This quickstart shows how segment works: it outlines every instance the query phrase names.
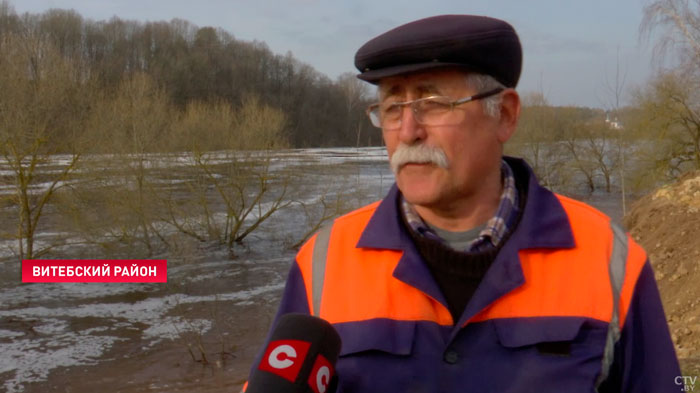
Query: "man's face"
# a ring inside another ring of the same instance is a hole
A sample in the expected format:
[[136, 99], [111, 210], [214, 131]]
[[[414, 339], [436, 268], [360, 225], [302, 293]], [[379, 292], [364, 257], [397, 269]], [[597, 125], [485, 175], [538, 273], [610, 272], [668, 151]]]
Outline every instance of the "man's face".
[[[443, 151], [446, 159], [446, 167], [430, 163], [410, 161], [394, 168], [398, 187], [406, 199], [412, 204], [431, 209], [459, 209], [458, 205], [479, 200], [477, 196], [484, 188], [486, 179], [493, 179], [495, 171], [500, 174], [500, 162], [502, 151], [503, 136], [501, 120], [483, 114], [482, 102], [474, 101], [457, 106], [452, 110], [460, 112], [451, 116], [458, 120], [447, 125], [427, 126], [418, 123], [409, 107], [403, 107], [400, 128], [390, 130], [384, 129], [383, 134], [390, 161], [398, 149], [407, 146], [422, 145]], [[479, 93], [467, 85], [466, 74], [455, 70], [440, 70], [387, 78], [380, 82], [380, 102], [402, 102], [435, 95], [446, 96], [455, 100]]]

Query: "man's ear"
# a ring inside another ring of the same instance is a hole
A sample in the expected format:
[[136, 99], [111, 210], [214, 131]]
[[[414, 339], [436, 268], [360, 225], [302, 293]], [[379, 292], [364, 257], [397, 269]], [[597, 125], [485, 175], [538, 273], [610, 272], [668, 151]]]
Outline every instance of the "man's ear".
[[502, 93], [502, 102], [500, 114], [499, 125], [497, 135], [499, 142], [503, 144], [509, 140], [515, 132], [516, 130], [521, 108], [520, 99], [518, 93], [513, 89], [507, 89]]

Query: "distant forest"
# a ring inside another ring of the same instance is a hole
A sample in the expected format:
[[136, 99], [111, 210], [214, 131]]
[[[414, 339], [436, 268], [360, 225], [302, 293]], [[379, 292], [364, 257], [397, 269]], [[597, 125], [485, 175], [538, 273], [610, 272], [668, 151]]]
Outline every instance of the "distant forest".
[[[173, 151], [198, 150], [326, 147], [335, 146], [376, 146], [382, 144], [381, 132], [370, 125], [364, 110], [375, 99], [371, 86], [347, 72], [333, 80], [287, 52], [283, 55], [273, 53], [264, 42], [238, 40], [221, 28], [197, 26], [185, 20], [143, 22], [113, 18], [107, 21], [87, 20], [74, 10], [51, 9], [40, 14], [17, 14], [9, 1], [0, 0], [0, 111], [7, 119], [0, 119], [0, 139], [31, 147], [34, 140], [42, 143], [46, 152], [76, 151], [76, 146], [66, 147], [61, 145], [82, 138], [81, 152]], [[519, 130], [511, 145], [541, 139], [541, 133], [554, 140], [571, 139], [572, 123], [602, 122], [606, 112], [600, 109], [551, 106], [542, 93], [522, 93], [523, 110]], [[615, 108], [613, 119], [624, 120], [629, 109]], [[128, 146], [138, 137], [140, 146]], [[122, 146], [107, 145], [107, 138]]]
[[169, 22], [140, 22], [114, 17], [108, 21], [96, 21], [84, 18], [73, 10], [52, 9], [40, 14], [16, 14], [9, 1], [0, 1], [0, 40], [12, 36], [49, 41], [65, 60], [69, 61], [81, 78], [97, 85], [97, 91], [116, 91], [123, 82], [137, 74], [146, 74], [160, 90], [164, 91], [171, 104], [183, 113], [192, 102], [216, 105], [227, 104], [236, 109], [253, 97], [261, 104], [281, 111], [285, 117], [281, 134], [286, 140], [280, 144], [292, 147], [361, 146], [381, 144], [381, 134], [369, 125], [363, 110], [372, 96], [368, 86], [349, 72], [333, 80], [293, 56], [291, 51], [284, 55], [272, 53], [264, 42], [248, 42], [235, 39], [232, 34], [220, 28], [197, 26], [185, 20], [174, 19]]

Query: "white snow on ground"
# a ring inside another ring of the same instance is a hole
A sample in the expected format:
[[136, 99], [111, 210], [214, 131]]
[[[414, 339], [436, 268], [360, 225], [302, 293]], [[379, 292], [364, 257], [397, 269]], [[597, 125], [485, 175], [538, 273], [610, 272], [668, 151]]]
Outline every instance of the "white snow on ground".
[[97, 336], [86, 334], [82, 331], [52, 335], [50, 339], [17, 339], [9, 343], [0, 343], [0, 350], [2, 354], [0, 358], [0, 373], [15, 371], [14, 377], [5, 381], [4, 387], [8, 393], [22, 392], [24, 383], [43, 380], [47, 378], [50, 371], [58, 367], [67, 367], [77, 365], [86, 365], [95, 364], [101, 355], [116, 342], [125, 339], [101, 335]]
[[0, 340], [4, 338], [10, 338], [22, 336], [25, 334], [23, 333], [0, 329]]
[[108, 296], [127, 294], [146, 287], [150, 284], [128, 283], [33, 283], [31, 284], [25, 284], [0, 290], [0, 303], [2, 306], [0, 313], [5, 309], [20, 307], [28, 302], [35, 304], [39, 304], [59, 300], [63, 302], [84, 300]]
[[[0, 318], [39, 321], [32, 329], [33, 334], [4, 330], [0, 330], [0, 374], [14, 371], [14, 376], [5, 381], [4, 387], [8, 393], [21, 392], [23, 383], [45, 380], [52, 368], [94, 364], [115, 342], [128, 340], [117, 336], [104, 335], [108, 332], [131, 327], [141, 332], [141, 336], [147, 346], [151, 346], [163, 340], [178, 338], [182, 332], [193, 331], [203, 334], [211, 329], [212, 321], [202, 319], [186, 319], [180, 316], [166, 315], [178, 306], [197, 303], [221, 301], [235, 301], [245, 304], [260, 296], [284, 288], [281, 282], [246, 290], [215, 295], [199, 296], [190, 296], [179, 294], [147, 299], [133, 303], [113, 303], [87, 304], [70, 307], [51, 308], [47, 307], [33, 307], [8, 310], [0, 310]], [[65, 319], [82, 317], [99, 318], [106, 325], [77, 331], [71, 331]]]

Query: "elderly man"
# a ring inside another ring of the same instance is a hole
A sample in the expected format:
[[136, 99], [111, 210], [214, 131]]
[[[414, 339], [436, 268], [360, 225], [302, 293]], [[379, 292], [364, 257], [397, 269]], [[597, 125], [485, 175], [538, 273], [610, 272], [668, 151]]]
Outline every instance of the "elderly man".
[[337, 366], [338, 392], [672, 392], [680, 389], [673, 381], [680, 373], [651, 268], [643, 250], [604, 215], [587, 205], [553, 193], [539, 185], [525, 161], [502, 156], [503, 145], [516, 131], [521, 104], [515, 88], [520, 75], [522, 59], [520, 41], [509, 23], [481, 16], [443, 15], [402, 25], [371, 40], [358, 50], [355, 61], [361, 79], [379, 86], [379, 102], [367, 108], [371, 122], [382, 130], [396, 184], [384, 199], [339, 218], [304, 244], [292, 266], [279, 313], [300, 312], [318, 316], [333, 324], [343, 341]]

